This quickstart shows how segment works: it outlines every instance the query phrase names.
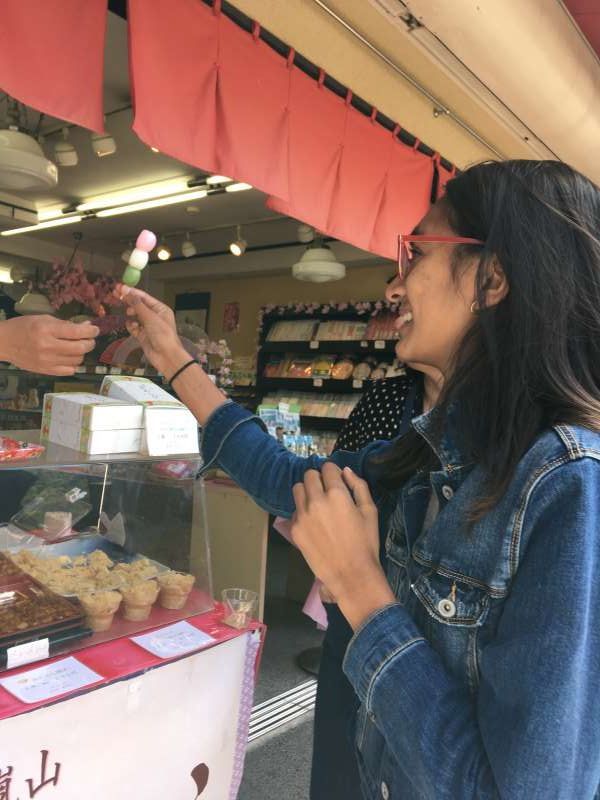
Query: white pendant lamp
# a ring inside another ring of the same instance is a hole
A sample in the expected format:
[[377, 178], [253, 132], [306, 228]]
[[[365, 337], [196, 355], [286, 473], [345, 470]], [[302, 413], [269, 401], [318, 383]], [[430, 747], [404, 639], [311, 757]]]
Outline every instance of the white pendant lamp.
[[58, 171], [56, 165], [46, 158], [40, 145], [32, 136], [16, 129], [9, 128], [0, 130], [0, 189], [24, 190], [54, 188], [58, 182]]
[[317, 243], [307, 248], [298, 262], [293, 265], [292, 269], [293, 277], [299, 280], [317, 283], [333, 281], [343, 279], [346, 274], [346, 266], [339, 262], [329, 247], [321, 243]]
[[33, 289], [25, 294], [20, 301], [15, 304], [14, 308], [15, 312], [22, 315], [35, 314], [54, 314], [54, 310], [51, 305], [47, 297], [37, 290]]

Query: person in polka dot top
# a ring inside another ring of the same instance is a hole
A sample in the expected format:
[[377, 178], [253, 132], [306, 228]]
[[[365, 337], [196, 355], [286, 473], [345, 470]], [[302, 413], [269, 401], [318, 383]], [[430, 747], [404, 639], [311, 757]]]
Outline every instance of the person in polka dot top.
[[[322, 587], [321, 595], [326, 612], [328, 625], [321, 653], [315, 710], [310, 800], [362, 800], [357, 762], [354, 748], [347, 734], [353, 716], [359, 704], [358, 697], [342, 669], [342, 661], [352, 634], [352, 629], [334, 602], [329, 602], [326, 588]], [[414, 369], [407, 366], [405, 374], [372, 382], [350, 415], [335, 444], [334, 450], [359, 451], [368, 444], [379, 439], [391, 440], [404, 434], [413, 418], [432, 408], [438, 395], [441, 376], [420, 365], [415, 365]]]

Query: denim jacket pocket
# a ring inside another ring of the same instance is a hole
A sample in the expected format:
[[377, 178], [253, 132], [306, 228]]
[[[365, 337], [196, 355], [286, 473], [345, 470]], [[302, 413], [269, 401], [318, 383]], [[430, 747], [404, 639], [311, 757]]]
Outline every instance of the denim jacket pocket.
[[479, 681], [479, 635], [488, 618], [491, 599], [489, 595], [484, 589], [455, 581], [451, 578], [431, 571], [421, 573], [411, 587], [417, 601], [414, 605], [414, 616], [425, 637], [444, 660], [448, 669], [472, 692], [476, 691]]

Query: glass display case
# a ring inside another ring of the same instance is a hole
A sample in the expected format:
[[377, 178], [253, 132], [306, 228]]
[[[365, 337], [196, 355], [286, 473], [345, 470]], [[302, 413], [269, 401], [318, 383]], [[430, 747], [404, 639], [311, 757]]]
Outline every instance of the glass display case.
[[[86, 456], [50, 443], [38, 458], [0, 462], [0, 669], [11, 668], [28, 648], [40, 659], [124, 636], [128, 636], [202, 613], [214, 608], [203, 482], [198, 478], [201, 462], [198, 455], [157, 458], [139, 455]], [[35, 443], [39, 433], [30, 430], [7, 434], [12, 437]]]

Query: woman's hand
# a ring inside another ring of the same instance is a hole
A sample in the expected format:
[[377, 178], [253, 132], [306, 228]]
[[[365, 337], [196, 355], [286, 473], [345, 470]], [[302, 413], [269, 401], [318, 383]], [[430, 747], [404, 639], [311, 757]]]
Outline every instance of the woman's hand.
[[127, 314], [129, 318], [127, 325], [128, 332], [138, 340], [147, 358], [156, 369], [168, 379], [190, 358], [177, 333], [174, 313], [168, 306], [143, 291], [122, 285], [116, 288], [117, 295], [127, 306]]
[[[177, 333], [173, 311], [166, 305], [145, 292], [122, 285], [116, 288], [116, 296], [125, 302], [129, 319], [127, 326], [129, 333], [139, 340], [146, 356], [156, 369], [170, 381], [180, 368], [190, 361], [190, 355], [185, 349]], [[226, 402], [226, 396], [217, 388], [198, 364], [192, 364], [177, 377], [173, 387], [176, 391], [179, 398], [195, 416], [200, 425], [204, 425], [206, 421], [219, 406]]]
[[87, 353], [93, 350], [100, 329], [88, 323], [77, 324], [55, 318], [49, 315], [31, 315], [0, 322], [0, 360], [7, 361], [22, 369], [43, 374], [59, 376], [73, 375]]
[[346, 467], [343, 472], [333, 463], [327, 462], [320, 471], [310, 470], [306, 472], [304, 482], [296, 484], [293, 488], [296, 510], [292, 523], [292, 536], [316, 576], [324, 583], [335, 598], [351, 626], [356, 629], [374, 611], [395, 601], [379, 561], [378, 514], [366, 483]]

